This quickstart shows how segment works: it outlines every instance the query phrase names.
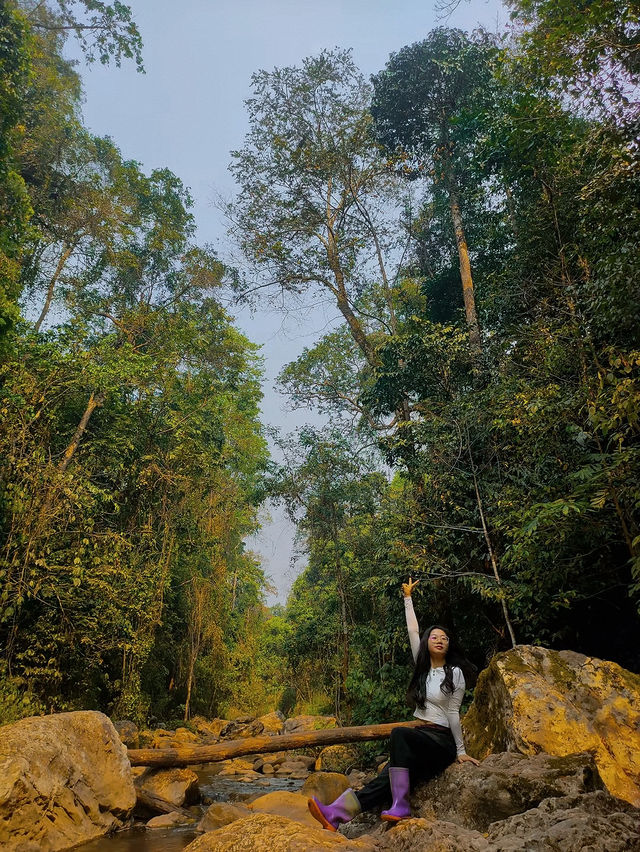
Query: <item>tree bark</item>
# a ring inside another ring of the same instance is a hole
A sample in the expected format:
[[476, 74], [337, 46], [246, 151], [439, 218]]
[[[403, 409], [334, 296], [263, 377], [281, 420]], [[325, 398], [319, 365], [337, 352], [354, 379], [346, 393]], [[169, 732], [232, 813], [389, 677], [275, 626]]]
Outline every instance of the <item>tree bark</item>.
[[206, 746], [186, 746], [169, 749], [131, 749], [127, 752], [132, 766], [178, 767], [220, 761], [246, 755], [359, 741], [384, 739], [389, 737], [392, 729], [396, 727], [419, 727], [426, 724], [420, 720], [405, 722], [319, 730], [275, 736], [262, 736], [242, 739]]
[[64, 455], [58, 467], [60, 473], [64, 473], [70, 462], [82, 438], [92, 414], [96, 408], [102, 405], [106, 397], [106, 393], [100, 392], [96, 393], [92, 392], [89, 399], [85, 410], [72, 439], [65, 451]]
[[449, 200], [452, 219], [458, 252], [466, 319], [469, 330], [469, 337], [472, 350], [478, 356], [481, 352], [481, 341], [475, 301], [474, 289], [467, 243], [457, 193], [452, 178], [449, 178]]
[[49, 310], [53, 297], [54, 290], [56, 282], [73, 250], [75, 245], [67, 245], [64, 250], [59, 260], [55, 271], [49, 283], [45, 302], [40, 315], [34, 327], [35, 331], [38, 332]]

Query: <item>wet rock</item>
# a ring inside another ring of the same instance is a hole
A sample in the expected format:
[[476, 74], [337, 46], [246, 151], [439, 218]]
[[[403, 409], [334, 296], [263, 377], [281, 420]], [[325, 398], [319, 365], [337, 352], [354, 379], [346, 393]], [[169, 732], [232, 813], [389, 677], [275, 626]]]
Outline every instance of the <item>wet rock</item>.
[[604, 790], [584, 795], [556, 798], [544, 800], [538, 807], [489, 826], [488, 839], [492, 852], [546, 852], [550, 850], [561, 850], [565, 852], [629, 852], [640, 849], [640, 811], [623, 801], [611, 796]]
[[0, 848], [5, 852], [50, 852], [67, 849], [121, 827], [135, 805], [136, 797], [125, 747], [111, 722], [104, 714], [91, 711], [81, 711], [26, 719], [0, 727]]
[[563, 757], [541, 754], [530, 757], [513, 753], [489, 755], [478, 767], [469, 763], [452, 765], [441, 775], [424, 785], [419, 785], [412, 797], [412, 812], [419, 817], [456, 823], [470, 829], [485, 831], [491, 823], [534, 808], [545, 798], [590, 792], [603, 787], [592, 756], [588, 754]]
[[241, 775], [237, 778], [238, 782], [245, 783], [252, 783], [259, 780], [263, 780], [263, 776], [259, 773], [251, 771]]
[[315, 796], [322, 804], [329, 804], [337, 798], [350, 786], [348, 778], [342, 774], [330, 772], [318, 772], [311, 775], [305, 782], [300, 789], [300, 793], [308, 798]]
[[289, 775], [290, 780], [304, 780], [309, 777], [311, 773], [307, 770], [303, 769], [293, 770]]
[[179, 807], [196, 803], [199, 799], [198, 775], [190, 769], [183, 768], [153, 770], [136, 780], [136, 786], [144, 792]]
[[129, 720], [123, 720], [119, 721], [113, 721], [113, 724], [122, 742], [129, 748], [133, 748], [134, 749], [139, 747], [140, 735], [139, 729], [135, 723]]
[[151, 818], [146, 824], [146, 828], [148, 829], [171, 828], [190, 823], [194, 821], [185, 815], [178, 812], [172, 812], [168, 814], [164, 814]]
[[465, 740], [469, 753], [481, 758], [492, 752], [515, 751], [529, 755], [543, 752], [562, 756], [579, 752], [592, 751], [600, 774], [609, 792], [635, 805], [640, 805], [640, 779], [638, 775], [638, 755], [640, 751], [640, 677], [615, 664], [568, 651], [557, 652], [534, 646], [518, 646], [512, 650], [496, 655], [479, 679], [473, 703], [464, 719]]
[[292, 759], [285, 760], [277, 765], [276, 772], [276, 777], [284, 777], [301, 772], [307, 773], [303, 776], [306, 778], [308, 773], [308, 763], [307, 761], [290, 758]]
[[253, 762], [244, 758], [236, 758], [223, 762], [220, 771], [217, 773], [222, 777], [249, 774], [254, 772], [253, 766]]
[[244, 805], [225, 802], [218, 802], [210, 805], [208, 809], [198, 824], [197, 829], [202, 832], [207, 832], [216, 830], [230, 823], [251, 815], [251, 811]]
[[286, 734], [334, 728], [338, 727], [338, 723], [336, 718], [332, 716], [318, 716], [307, 715], [288, 718], [284, 723], [283, 731]]
[[268, 850], [274, 852], [322, 852], [326, 850], [340, 850], [340, 852], [373, 852], [377, 848], [371, 841], [364, 837], [354, 840], [349, 840], [340, 834], [301, 824], [285, 817], [261, 813], [256, 814], [199, 837], [185, 848], [185, 852], [257, 852], [257, 850]]

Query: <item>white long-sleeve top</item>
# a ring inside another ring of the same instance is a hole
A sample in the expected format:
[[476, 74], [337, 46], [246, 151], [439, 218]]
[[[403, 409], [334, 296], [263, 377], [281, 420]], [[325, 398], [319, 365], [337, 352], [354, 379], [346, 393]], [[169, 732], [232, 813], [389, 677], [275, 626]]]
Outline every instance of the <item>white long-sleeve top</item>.
[[[453, 680], [454, 692], [449, 695], [441, 690], [441, 685], [444, 680], [445, 672], [443, 667], [430, 668], [427, 678], [425, 707], [417, 706], [413, 716], [417, 718], [450, 728], [456, 744], [457, 755], [466, 754], [462, 733], [459, 712], [465, 690], [465, 681], [464, 676], [460, 668], [456, 666], [453, 669]], [[420, 642], [419, 626], [415, 613], [411, 596], [404, 596], [406, 622], [414, 663], [417, 659]]]

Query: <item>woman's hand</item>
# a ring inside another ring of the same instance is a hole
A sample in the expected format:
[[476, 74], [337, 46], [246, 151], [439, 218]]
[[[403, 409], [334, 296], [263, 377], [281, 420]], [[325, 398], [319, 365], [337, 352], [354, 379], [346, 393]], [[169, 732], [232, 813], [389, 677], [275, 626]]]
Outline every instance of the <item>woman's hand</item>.
[[465, 754], [462, 754], [457, 757], [457, 762], [460, 763], [470, 762], [477, 766], [479, 765], [479, 761], [469, 755]]
[[412, 591], [414, 587], [418, 584], [419, 580], [412, 581], [410, 576], [408, 583], [403, 583], [402, 586], [403, 593], [405, 597], [411, 597]]

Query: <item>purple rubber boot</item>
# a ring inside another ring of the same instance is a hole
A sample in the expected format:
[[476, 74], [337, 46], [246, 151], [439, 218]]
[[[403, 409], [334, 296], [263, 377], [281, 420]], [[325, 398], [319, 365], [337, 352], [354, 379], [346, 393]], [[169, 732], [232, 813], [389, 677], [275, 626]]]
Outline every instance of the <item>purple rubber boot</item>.
[[335, 832], [340, 824], [348, 822], [361, 812], [361, 807], [358, 799], [353, 790], [349, 788], [331, 804], [325, 805], [318, 801], [317, 797], [313, 797], [308, 800], [308, 808], [313, 817], [321, 823], [325, 829]]
[[396, 822], [411, 817], [411, 813], [409, 800], [410, 784], [410, 777], [408, 768], [398, 767], [391, 767], [389, 771], [392, 796], [392, 805], [390, 809], [382, 811], [381, 815], [381, 819], [390, 822]]

